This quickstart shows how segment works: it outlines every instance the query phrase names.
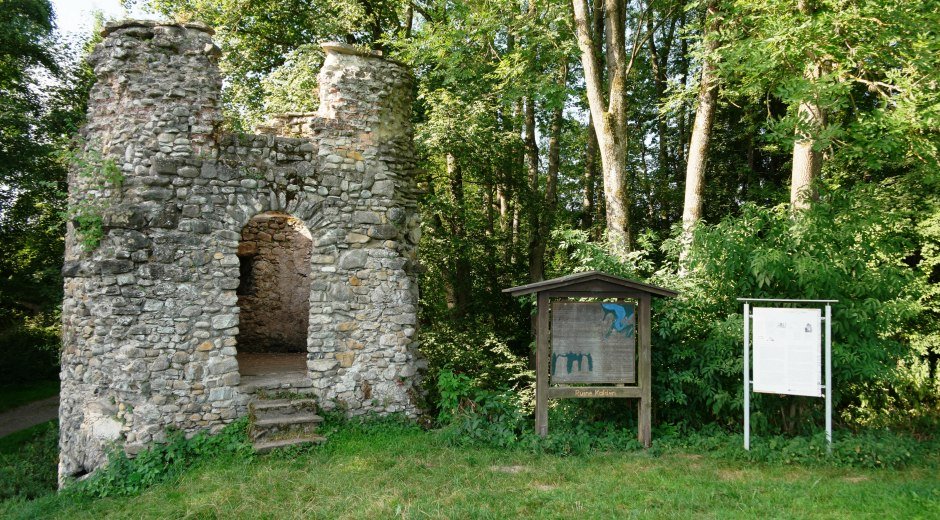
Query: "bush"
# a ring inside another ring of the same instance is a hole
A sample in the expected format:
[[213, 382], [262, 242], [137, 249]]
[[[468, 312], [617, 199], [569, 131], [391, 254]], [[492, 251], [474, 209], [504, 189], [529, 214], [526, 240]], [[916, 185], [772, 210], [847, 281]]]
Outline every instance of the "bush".
[[553, 418], [551, 432], [544, 439], [533, 432], [532, 406], [533, 390], [530, 386], [522, 390], [490, 390], [477, 387], [469, 377], [445, 369], [440, 372], [438, 383], [441, 399], [441, 410], [439, 421], [444, 425], [438, 434], [449, 444], [463, 446], [469, 445], [503, 449], [518, 449], [535, 453], [570, 454], [581, 454], [598, 451], [639, 449], [641, 445], [636, 441], [636, 428], [626, 428], [611, 421], [585, 421], [576, 413], [570, 413], [572, 409], [561, 406]]
[[[530, 385], [534, 380], [534, 372], [528, 369], [526, 357], [513, 352], [508, 345], [493, 332], [481, 325], [467, 330], [460, 330], [446, 323], [441, 323], [420, 332], [420, 351], [428, 362], [427, 381], [438, 382], [445, 372], [467, 378], [477, 388], [492, 390], [510, 388], [520, 389]], [[425, 385], [429, 393], [429, 402], [443, 409], [444, 405], [439, 403], [443, 396], [439, 394], [440, 385]]]
[[[918, 224], [918, 220], [931, 213], [916, 196], [917, 187], [896, 181], [820, 190], [820, 199], [807, 211], [794, 218], [787, 205], [766, 208], [746, 203], [737, 214], [712, 225], [701, 224], [697, 229], [690, 254], [690, 272], [683, 279], [676, 274], [679, 239], [665, 242], [666, 266], [654, 273], [649, 251], [641, 248], [619, 262], [602, 244], [589, 242], [585, 232], [556, 231], [559, 248], [552, 267], [558, 272], [599, 269], [679, 290], [678, 299], [653, 299], [653, 374], [654, 422], [681, 423], [694, 429], [713, 424], [728, 429], [740, 429], [743, 415], [742, 365], [743, 329], [741, 298], [839, 299], [833, 307], [833, 349], [834, 405], [837, 422], [851, 427], [898, 426], [928, 435], [936, 431], [940, 409], [940, 384], [935, 367], [940, 348], [940, 334], [932, 317], [938, 315], [940, 296], [930, 281], [940, 275], [940, 225]], [[758, 433], [809, 434], [818, 430], [824, 414], [822, 399], [758, 394], [752, 396], [752, 425]], [[613, 402], [605, 407], [613, 414], [619, 407]]]
[[[890, 186], [880, 188], [863, 184], [852, 190], [826, 192], [811, 210], [793, 219], [787, 207], [762, 208], [750, 205], [744, 207], [741, 215], [697, 230], [691, 256], [691, 273], [685, 281], [663, 276], [680, 287], [681, 297], [660, 303], [654, 325], [654, 345], [664, 345], [654, 349], [654, 396], [658, 396], [662, 420], [687, 421], [700, 425], [713, 422], [728, 427], [739, 423], [742, 412], [742, 309], [736, 297], [838, 299], [833, 308], [833, 341], [834, 407], [843, 420], [855, 423], [848, 411], [876, 394], [897, 379], [899, 363], [910, 359], [913, 351], [906, 335], [921, 312], [918, 302], [924, 284], [905, 261], [916, 244], [915, 230], [904, 194]], [[814, 429], [822, 414], [822, 400], [756, 394], [754, 426], [760, 431], [784, 431], [794, 435], [804, 425]], [[880, 208], [893, 207], [897, 210], [885, 214]]]

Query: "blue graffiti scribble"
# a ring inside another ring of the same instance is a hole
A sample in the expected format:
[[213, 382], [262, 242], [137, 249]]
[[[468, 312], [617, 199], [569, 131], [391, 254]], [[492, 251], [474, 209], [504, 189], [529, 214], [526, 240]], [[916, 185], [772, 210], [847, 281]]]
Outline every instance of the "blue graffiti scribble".
[[609, 303], [601, 303], [605, 321], [609, 315], [613, 315], [613, 320], [604, 337], [607, 338], [615, 331], [622, 334], [627, 338], [633, 338], [635, 326], [632, 322], [634, 315], [634, 307], [621, 304]]

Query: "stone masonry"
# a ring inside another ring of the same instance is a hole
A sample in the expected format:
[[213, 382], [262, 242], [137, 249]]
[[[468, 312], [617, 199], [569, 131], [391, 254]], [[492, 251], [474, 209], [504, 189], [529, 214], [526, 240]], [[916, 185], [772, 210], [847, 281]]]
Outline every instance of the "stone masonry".
[[327, 56], [319, 77], [321, 105], [317, 114], [296, 114], [280, 118], [292, 137], [274, 136], [269, 125], [260, 136], [221, 133], [219, 51], [205, 25], [128, 21], [106, 25], [103, 39], [90, 58], [98, 79], [91, 92], [87, 123], [82, 132], [86, 150], [114, 160], [124, 177], [120, 184], [104, 182], [77, 166], [69, 177], [72, 207], [93, 200], [99, 209], [104, 233], [98, 246], [86, 251], [71, 221], [67, 232], [64, 277], [60, 479], [86, 474], [105, 463], [108, 450], [119, 447], [132, 454], [163, 438], [167, 428], [216, 431], [246, 412], [251, 395], [241, 389], [238, 362], [240, 323], [239, 291], [242, 238], [257, 231], [246, 225], [259, 214], [269, 222], [294, 218], [308, 235], [309, 251], [299, 253], [305, 260], [308, 291], [305, 342], [308, 372], [301, 389], [314, 394], [322, 408], [340, 407], [351, 414], [402, 412], [414, 417], [418, 361], [414, 349], [417, 297], [414, 250], [419, 236], [411, 123], [412, 77], [403, 65], [339, 44], [323, 44]]

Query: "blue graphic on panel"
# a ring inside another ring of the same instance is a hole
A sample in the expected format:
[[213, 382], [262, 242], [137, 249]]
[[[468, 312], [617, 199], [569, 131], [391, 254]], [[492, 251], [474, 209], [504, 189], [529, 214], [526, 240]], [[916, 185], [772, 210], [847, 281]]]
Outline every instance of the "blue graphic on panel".
[[633, 321], [635, 309], [632, 305], [626, 305], [614, 303], [601, 303], [604, 314], [605, 321], [609, 315], [613, 315], [613, 320], [604, 337], [607, 338], [615, 331], [622, 334], [627, 338], [632, 338], [634, 334], [635, 326]]
[[566, 365], [566, 373], [571, 374], [574, 369], [575, 363], [577, 363], [577, 372], [580, 372], [584, 370], [583, 361], [587, 361], [587, 372], [593, 372], [593, 361], [591, 353], [581, 353], [569, 352], [561, 354], [556, 353], [552, 354], [551, 365], [551, 374], [555, 376], [556, 370], [556, 363], [559, 359], [564, 358]]

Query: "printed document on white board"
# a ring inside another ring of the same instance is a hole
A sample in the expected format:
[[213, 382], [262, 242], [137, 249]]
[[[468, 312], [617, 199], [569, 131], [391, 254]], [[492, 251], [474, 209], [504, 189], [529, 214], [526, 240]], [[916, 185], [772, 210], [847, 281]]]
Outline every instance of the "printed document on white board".
[[754, 392], [810, 396], [822, 396], [821, 387], [822, 358], [821, 351], [821, 309], [812, 309], [754, 307], [753, 312], [753, 341], [754, 349], [753, 388]]

